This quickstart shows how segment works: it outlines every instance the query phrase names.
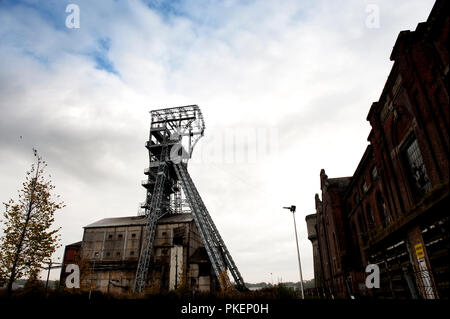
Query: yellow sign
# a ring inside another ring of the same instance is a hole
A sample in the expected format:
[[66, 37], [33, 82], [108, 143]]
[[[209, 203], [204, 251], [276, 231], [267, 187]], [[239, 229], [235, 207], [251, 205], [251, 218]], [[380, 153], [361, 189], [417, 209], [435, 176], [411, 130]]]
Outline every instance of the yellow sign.
[[418, 244], [414, 246], [417, 258], [420, 259], [424, 258], [425, 257], [424, 248], [423, 250], [423, 246], [422, 244]]

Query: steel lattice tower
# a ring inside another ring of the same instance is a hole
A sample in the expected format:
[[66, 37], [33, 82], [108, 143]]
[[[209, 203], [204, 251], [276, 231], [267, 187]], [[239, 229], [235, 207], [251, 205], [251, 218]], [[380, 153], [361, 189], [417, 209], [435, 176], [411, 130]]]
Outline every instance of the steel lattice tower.
[[244, 281], [232, 258], [194, 184], [187, 170], [187, 164], [196, 143], [203, 135], [205, 128], [202, 114], [197, 104], [151, 111], [151, 122], [149, 140], [146, 144], [149, 156], [149, 167], [144, 171], [148, 178], [141, 183], [147, 190], [146, 201], [141, 204], [140, 214], [147, 216], [145, 232], [138, 264], [134, 289], [137, 293], [142, 292], [147, 282], [147, 277], [150, 265], [157, 221], [165, 214], [182, 213], [188, 208], [192, 214], [197, 227], [200, 233], [212, 266], [222, 288], [232, 287], [228, 275], [229, 270], [238, 289], [245, 289]]

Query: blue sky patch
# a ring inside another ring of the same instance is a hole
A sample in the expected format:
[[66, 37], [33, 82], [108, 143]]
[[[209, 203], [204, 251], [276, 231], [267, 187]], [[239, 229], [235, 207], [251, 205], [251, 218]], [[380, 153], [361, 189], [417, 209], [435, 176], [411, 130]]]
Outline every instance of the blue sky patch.
[[96, 62], [96, 66], [95, 67], [100, 70], [104, 70], [110, 73], [117, 75], [119, 75], [118, 71], [114, 68], [114, 66], [113, 62], [109, 59], [108, 54], [109, 51], [111, 46], [111, 39], [107, 37], [103, 38], [101, 38], [97, 41], [98, 45], [98, 49], [94, 51], [89, 54], [94, 60]]
[[31, 0], [6, 0], [4, 1], [0, 1], [0, 8], [1, 10], [13, 8], [19, 8], [23, 7], [31, 9], [51, 26], [58, 30], [66, 29], [65, 21], [67, 14], [65, 11], [66, 7], [72, 1], [66, 0], [62, 1], [52, 0], [43, 1]]
[[186, 14], [182, 9], [181, 5], [182, 1], [178, 0], [167, 1], [161, 0], [148, 0], [147, 2], [146, 0], [146, 5], [151, 9], [158, 12], [159, 14], [165, 18], [169, 18], [172, 16], [186, 16]]

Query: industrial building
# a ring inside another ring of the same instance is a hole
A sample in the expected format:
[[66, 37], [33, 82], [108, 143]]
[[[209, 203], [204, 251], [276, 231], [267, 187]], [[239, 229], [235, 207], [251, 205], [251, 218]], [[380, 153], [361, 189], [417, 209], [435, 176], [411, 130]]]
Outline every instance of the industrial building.
[[[315, 195], [316, 213], [306, 217], [309, 238], [313, 245], [315, 282], [318, 293], [327, 298], [352, 298], [365, 297], [388, 298], [420, 298], [427, 299], [448, 298], [450, 291], [449, 165], [449, 11], [449, 1], [437, 0], [426, 22], [419, 23], [415, 31], [402, 31], [398, 36], [390, 58], [394, 63], [379, 100], [371, 105], [367, 118], [372, 128], [368, 138], [369, 143], [353, 175], [348, 177], [329, 178], [324, 170], [320, 171], [321, 195]], [[366, 274], [365, 269], [368, 264], [377, 264], [380, 270], [380, 288], [368, 288], [365, 284]]]
[[[136, 270], [143, 239], [145, 239], [145, 230], [146, 220], [145, 216], [132, 216], [126, 217], [106, 218], [85, 226], [82, 242], [66, 246], [66, 251], [64, 257], [64, 264], [76, 263], [81, 265], [81, 288], [96, 290], [106, 293], [121, 294], [131, 292], [135, 281]], [[218, 288], [217, 279], [214, 274], [192, 214], [186, 213], [182, 214], [173, 214], [162, 218], [158, 221], [153, 249], [153, 259], [150, 267], [148, 291], [161, 292], [177, 289], [183, 285], [193, 291], [209, 292]]]
[[[106, 218], [84, 227], [83, 242], [66, 246], [60, 282], [64, 282], [66, 264], [75, 263], [80, 265], [81, 287], [114, 294], [131, 293], [160, 292], [181, 288], [193, 291], [209, 292], [218, 289], [245, 289], [245, 283], [187, 170], [188, 161], [197, 142], [203, 135], [205, 128], [204, 120], [200, 108], [196, 105], [184, 106], [152, 110], [149, 139], [145, 145], [148, 152], [149, 166], [143, 171], [147, 178], [141, 184], [146, 190], [146, 199], [140, 205], [138, 216], [114, 218]], [[234, 286], [229, 277], [229, 272], [234, 280]]]

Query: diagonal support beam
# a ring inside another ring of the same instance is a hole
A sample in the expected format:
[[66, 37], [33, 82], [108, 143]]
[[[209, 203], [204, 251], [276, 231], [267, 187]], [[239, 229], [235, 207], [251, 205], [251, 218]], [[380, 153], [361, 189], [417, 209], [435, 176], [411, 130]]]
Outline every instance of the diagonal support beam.
[[226, 270], [229, 270], [236, 284], [239, 289], [245, 289], [245, 285], [244, 281], [215, 225], [192, 180], [184, 165], [180, 163], [174, 165], [177, 176], [180, 181], [191, 208], [194, 219], [199, 230], [209, 257], [216, 275], [220, 282], [222, 288], [225, 289], [231, 286]]

